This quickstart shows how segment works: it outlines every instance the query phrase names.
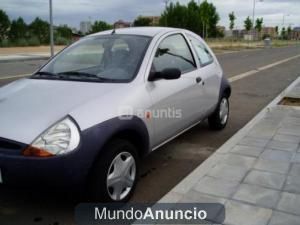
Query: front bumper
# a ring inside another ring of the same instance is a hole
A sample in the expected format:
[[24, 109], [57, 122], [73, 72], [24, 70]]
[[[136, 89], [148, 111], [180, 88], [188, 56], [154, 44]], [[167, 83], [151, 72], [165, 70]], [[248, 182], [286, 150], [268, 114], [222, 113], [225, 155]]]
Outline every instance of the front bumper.
[[[70, 188], [75, 189], [84, 187], [87, 181], [90, 170], [99, 151], [99, 145], [92, 140], [93, 136], [83, 133], [79, 147], [70, 153], [65, 155], [55, 156], [47, 158], [32, 157], [24, 156], [20, 153], [28, 146], [18, 142], [19, 148], [9, 149], [0, 144], [0, 167], [2, 178], [2, 184], [11, 186], [22, 187], [53, 188]], [[7, 142], [12, 142], [6, 139]]]

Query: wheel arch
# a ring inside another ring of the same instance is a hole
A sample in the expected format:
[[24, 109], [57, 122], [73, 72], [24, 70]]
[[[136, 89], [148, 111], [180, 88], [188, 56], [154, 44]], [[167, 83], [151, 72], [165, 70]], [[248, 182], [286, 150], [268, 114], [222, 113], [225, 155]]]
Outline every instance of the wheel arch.
[[219, 102], [223, 96], [227, 97], [228, 99], [231, 95], [232, 91], [231, 86], [228, 80], [223, 75], [221, 82], [220, 91], [219, 98]]
[[88, 158], [90, 159], [89, 164], [88, 175], [92, 172], [95, 164], [101, 157], [106, 145], [114, 139], [125, 139], [129, 141], [134, 145], [135, 145], [138, 151], [138, 154], [141, 158], [147, 155], [150, 151], [150, 140], [148, 130], [143, 120], [135, 116], [129, 119], [121, 119], [118, 117], [105, 121], [90, 128], [85, 131], [83, 131], [82, 135], [85, 143], [85, 147], [90, 149], [83, 149], [90, 152], [85, 154], [89, 154]]

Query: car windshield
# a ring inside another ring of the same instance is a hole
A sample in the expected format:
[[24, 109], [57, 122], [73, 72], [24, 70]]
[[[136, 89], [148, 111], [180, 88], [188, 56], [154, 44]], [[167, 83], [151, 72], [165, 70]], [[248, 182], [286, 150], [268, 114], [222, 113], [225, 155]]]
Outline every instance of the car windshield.
[[109, 35], [85, 38], [67, 48], [58, 55], [39, 71], [32, 76], [32, 78], [39, 79], [52, 79], [75, 80], [85, 81], [108, 82], [129, 82], [134, 78], [138, 70], [150, 40], [150, 37], [131, 35]]

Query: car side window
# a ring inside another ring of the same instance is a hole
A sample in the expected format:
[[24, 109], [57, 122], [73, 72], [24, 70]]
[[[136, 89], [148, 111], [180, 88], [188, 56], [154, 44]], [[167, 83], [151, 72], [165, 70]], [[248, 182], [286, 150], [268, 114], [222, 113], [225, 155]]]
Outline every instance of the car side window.
[[212, 56], [205, 46], [197, 39], [190, 35], [188, 35], [188, 37], [190, 40], [195, 50], [199, 60], [200, 64], [202, 67], [210, 64], [213, 62], [213, 58]]
[[182, 74], [189, 72], [196, 69], [196, 65], [193, 56], [189, 47], [184, 37], [180, 34], [176, 34], [167, 37], [161, 42], [156, 52], [153, 62], [151, 70], [155, 72], [160, 72], [167, 68], [176, 68], [180, 70]]

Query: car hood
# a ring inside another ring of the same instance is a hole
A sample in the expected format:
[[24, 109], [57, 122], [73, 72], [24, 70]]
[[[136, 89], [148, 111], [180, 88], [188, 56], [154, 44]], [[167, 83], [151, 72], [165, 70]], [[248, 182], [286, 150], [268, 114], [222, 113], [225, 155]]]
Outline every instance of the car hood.
[[125, 84], [84, 82], [64, 81], [52, 80], [30, 79], [22, 79], [0, 88], [0, 137], [24, 143], [29, 144], [38, 136], [52, 125], [67, 115], [73, 110], [90, 101], [108, 94], [114, 90], [119, 90]]

